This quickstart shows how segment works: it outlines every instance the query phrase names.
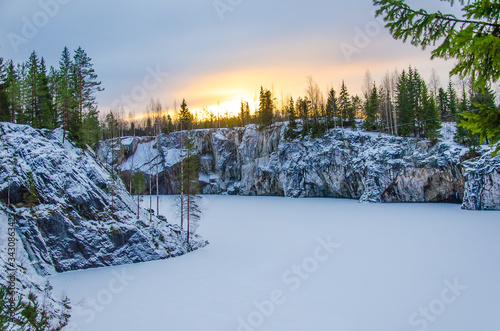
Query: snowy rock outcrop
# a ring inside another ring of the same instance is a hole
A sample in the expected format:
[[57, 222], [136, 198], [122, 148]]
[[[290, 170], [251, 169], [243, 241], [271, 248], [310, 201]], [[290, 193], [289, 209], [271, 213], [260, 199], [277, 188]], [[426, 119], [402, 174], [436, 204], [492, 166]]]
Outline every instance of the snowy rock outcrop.
[[[137, 205], [120, 180], [113, 182], [107, 169], [97, 160], [92, 152], [86, 152], [76, 147], [69, 141], [62, 142], [62, 130], [37, 130], [25, 125], [18, 125], [10, 123], [0, 123], [0, 200], [4, 206], [4, 212], [15, 219], [17, 234], [33, 268], [40, 275], [71, 270], [155, 260], [181, 255], [192, 249], [197, 249], [207, 243], [199, 237], [195, 238], [189, 248], [185, 243], [186, 233], [176, 226], [171, 225], [155, 217], [151, 223], [147, 212], [141, 209], [138, 220], [136, 215]], [[26, 200], [29, 195], [36, 200], [33, 207], [27, 207]]]
[[[8, 287], [8, 281], [9, 276], [15, 276], [16, 282], [16, 293], [17, 297], [22, 296], [24, 302], [26, 303], [30, 294], [34, 295], [33, 300], [35, 300], [39, 307], [43, 307], [48, 319], [47, 324], [50, 330], [55, 330], [59, 327], [67, 322], [63, 316], [69, 313], [68, 308], [62, 302], [63, 298], [55, 298], [52, 294], [44, 278], [38, 274], [32, 264], [28, 253], [22, 244], [21, 238], [15, 233], [13, 239], [17, 242], [15, 256], [15, 267], [7, 269], [5, 265], [9, 264], [9, 257], [14, 256], [8, 252], [9, 232], [9, 219], [13, 222], [13, 217], [5, 209], [2, 203], [0, 205], [0, 285], [4, 287]], [[7, 330], [19, 330], [22, 328], [16, 325], [12, 320], [10, 323], [4, 321], [3, 327]], [[23, 320], [20, 311], [16, 311], [15, 318]], [[10, 270], [15, 270], [14, 274]]]
[[463, 208], [471, 210], [500, 210], [500, 156], [492, 157], [489, 155], [485, 155], [473, 161], [464, 163], [466, 183], [465, 188], [465, 194], [463, 204]]
[[[448, 202], [461, 203], [464, 198], [465, 182], [463, 162], [467, 157], [468, 148], [449, 141], [440, 142], [434, 145], [429, 141], [391, 136], [382, 134], [348, 130], [332, 129], [324, 137], [314, 139], [308, 138], [289, 141], [284, 139], [285, 124], [279, 123], [260, 131], [255, 125], [249, 125], [244, 128], [224, 129], [206, 129], [194, 131], [196, 149], [200, 156], [200, 177], [202, 194], [274, 195], [292, 197], [323, 197], [350, 198], [373, 202]], [[158, 142], [153, 137], [127, 137], [101, 143], [98, 154], [100, 160], [116, 165], [126, 178], [134, 171], [140, 171], [153, 178], [153, 191], [156, 191], [156, 171], [158, 166], [159, 191], [164, 194], [177, 193], [179, 185], [177, 181], [181, 154], [180, 147], [180, 133], [176, 132], [169, 135], [161, 135]], [[492, 191], [491, 200], [492, 208], [500, 209], [498, 179]]]

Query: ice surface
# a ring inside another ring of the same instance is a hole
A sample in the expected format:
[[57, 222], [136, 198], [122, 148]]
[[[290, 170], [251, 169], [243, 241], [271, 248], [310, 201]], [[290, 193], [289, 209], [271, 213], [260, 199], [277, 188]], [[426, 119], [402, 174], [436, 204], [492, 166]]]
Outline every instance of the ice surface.
[[[224, 330], [313, 331], [381, 331], [422, 330], [425, 321], [428, 330], [443, 331], [500, 330], [498, 315], [500, 308], [500, 212], [471, 212], [461, 210], [458, 204], [361, 204], [352, 200], [271, 198], [267, 197], [203, 196], [205, 213], [199, 231], [212, 244], [193, 253], [173, 259], [116, 267], [110, 267], [59, 274], [50, 278], [57, 292], [65, 290], [74, 304], [80, 303], [73, 311], [74, 330], [125, 330], [219, 331]], [[167, 219], [174, 222], [173, 197], [161, 197], [161, 210], [168, 210]], [[339, 246], [326, 251], [319, 243], [330, 239]], [[428, 321], [418, 313], [421, 307], [429, 312], [432, 321]], [[302, 266], [302, 278], [294, 274], [294, 266]], [[266, 305], [271, 298], [282, 303], [274, 306]], [[458, 282], [455, 294], [448, 286]], [[253, 323], [243, 327], [242, 320]]]

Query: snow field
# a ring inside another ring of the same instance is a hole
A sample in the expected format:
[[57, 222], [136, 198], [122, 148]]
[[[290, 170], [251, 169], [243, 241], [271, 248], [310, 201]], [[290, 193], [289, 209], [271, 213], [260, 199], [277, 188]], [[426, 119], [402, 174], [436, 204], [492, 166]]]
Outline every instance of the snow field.
[[[249, 331], [258, 330], [281, 331], [334, 330], [338, 331], [443, 330], [499, 330], [500, 322], [496, 316], [500, 308], [500, 212], [473, 212], [461, 210], [459, 205], [445, 204], [362, 204], [352, 200], [320, 199], [293, 199], [269, 197], [203, 196], [205, 212], [198, 232], [211, 242], [207, 247], [177, 258], [131, 265], [70, 272], [51, 277], [56, 294], [65, 291], [74, 305], [72, 324], [64, 330], [176, 330], [218, 331], [223, 330]], [[160, 210], [173, 223], [176, 214], [172, 207], [174, 197], [162, 196]], [[143, 204], [149, 206], [149, 199], [145, 197]]]

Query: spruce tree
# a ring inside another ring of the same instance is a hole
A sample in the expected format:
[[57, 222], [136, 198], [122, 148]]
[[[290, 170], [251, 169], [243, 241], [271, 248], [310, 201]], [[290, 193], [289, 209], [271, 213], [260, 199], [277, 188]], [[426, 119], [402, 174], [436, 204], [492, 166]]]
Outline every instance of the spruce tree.
[[187, 106], [185, 99], [183, 99], [180, 110], [179, 111], [179, 120], [180, 130], [190, 130], [192, 125], [192, 116]]
[[293, 140], [295, 137], [295, 131], [297, 127], [295, 106], [294, 101], [292, 97], [290, 97], [289, 103], [287, 107], [288, 124], [287, 128], [285, 132], [285, 139], [289, 140]]
[[451, 121], [455, 121], [456, 119], [456, 115], [458, 108], [458, 99], [457, 94], [455, 90], [451, 81], [450, 81], [448, 85], [447, 93], [448, 99], [448, 111], [450, 116], [451, 116], [449, 120]]
[[18, 74], [20, 67], [14, 66], [13, 61], [10, 61], [7, 66], [7, 76], [6, 80], [7, 86], [7, 92], [9, 109], [10, 117], [9, 121], [14, 123], [18, 123], [23, 111], [23, 85], [21, 80]]
[[32, 208], [33, 207], [38, 203], [39, 199], [39, 195], [37, 190], [35, 181], [33, 175], [31, 171], [27, 173], [26, 184], [26, 190], [23, 196], [24, 200], [24, 201], [28, 207]]
[[376, 122], [378, 110], [379, 109], [380, 99], [377, 88], [374, 84], [370, 90], [366, 100], [364, 109], [365, 111], [365, 119], [364, 128], [369, 131], [376, 130]]
[[38, 79], [38, 89], [37, 91], [39, 99], [40, 105], [40, 123], [39, 127], [43, 128], [54, 129], [57, 124], [57, 117], [53, 105], [52, 101], [53, 101], [52, 95], [50, 92], [49, 83], [49, 79], [47, 75], [47, 71], [44, 59], [42, 56], [40, 63], [40, 67]]
[[434, 141], [441, 137], [440, 131], [441, 127], [440, 113], [436, 105], [434, 98], [432, 94], [429, 95], [427, 87], [423, 84], [421, 91], [421, 99], [424, 105], [425, 113], [425, 119], [423, 123], [424, 136]]
[[329, 91], [328, 95], [327, 102], [325, 110], [325, 116], [327, 127], [328, 128], [335, 126], [334, 118], [336, 113], [337, 103], [336, 93], [334, 89], [333, 88]]
[[447, 92], [441, 86], [438, 91], [437, 100], [437, 104], [441, 118], [442, 120], [446, 120], [446, 119], [450, 113], [448, 108], [449, 106], [449, 96]]
[[0, 56], [0, 121], [10, 121], [10, 109], [8, 93], [8, 89], [7, 70], [6, 64]]
[[465, 86], [463, 86], [462, 95], [458, 106], [457, 127], [457, 131], [454, 140], [459, 143], [464, 144], [471, 147], [470, 156], [475, 157], [477, 148], [480, 144], [480, 138], [478, 134], [475, 134], [468, 130], [464, 124], [467, 120], [467, 116], [463, 116], [470, 111], [470, 104], [465, 90]]
[[296, 110], [299, 115], [299, 116], [302, 121], [302, 133], [301, 131], [302, 138], [309, 134], [310, 129], [309, 114], [309, 103], [307, 97], [303, 98], [299, 97], [296, 102]]
[[[429, 12], [423, 9], [414, 9], [403, 1], [397, 0], [374, 0], [374, 5], [378, 6], [377, 15], [383, 15], [389, 29], [394, 38], [405, 41], [410, 40], [413, 45], [418, 45], [424, 47], [438, 45], [432, 52], [432, 56], [447, 59], [457, 59], [455, 65], [449, 74], [472, 78], [471, 82], [475, 88], [483, 90], [500, 79], [500, 39], [498, 18], [499, 16], [498, 1], [484, 1], [480, 0], [462, 1], [446, 0], [453, 5], [458, 4], [462, 7], [460, 16], [438, 12]], [[483, 139], [489, 139], [492, 144], [500, 141], [500, 114], [498, 108], [485, 105], [477, 105], [478, 111], [465, 113], [467, 120], [461, 123], [474, 133], [481, 134]], [[500, 143], [497, 147], [496, 152], [500, 151]]]
[[[362, 111], [362, 102], [361, 98], [357, 95], [353, 95], [355, 96], [351, 96], [350, 108], [351, 108], [350, 112], [353, 114], [353, 118], [351, 123], [351, 127], [353, 130], [356, 129], [356, 123], [355, 118], [356, 114], [357, 114]], [[380, 104], [380, 101], [377, 102]]]
[[[461, 123], [461, 125], [476, 134], [479, 134], [480, 138], [480, 142], [492, 143], [500, 141], [500, 131], [496, 131], [496, 123], [500, 123], [500, 109], [495, 104], [495, 95], [491, 87], [489, 85], [483, 89], [477, 88], [473, 91], [470, 101], [473, 111], [465, 113], [461, 115], [467, 120]], [[481, 124], [473, 119], [479, 116], [489, 119], [489, 125]], [[495, 150], [494, 156], [500, 149], [500, 143]]]
[[261, 86], [259, 98], [259, 122], [261, 125], [263, 127], [271, 125], [273, 120], [274, 104], [271, 90], [265, 89]]
[[70, 53], [67, 47], [65, 47], [61, 55], [59, 63], [57, 91], [56, 106], [60, 115], [63, 128], [63, 142], [64, 142], [68, 125], [68, 121], [71, 110], [75, 107], [76, 103], [74, 96], [74, 82], [72, 74], [73, 74], [73, 64]]
[[24, 77], [24, 86], [26, 90], [26, 98], [25, 109], [22, 115], [22, 124], [28, 124], [36, 128], [40, 127], [41, 118], [41, 114], [39, 92], [40, 62], [37, 55], [34, 50], [31, 54], [29, 59], [26, 63], [26, 67], [27, 71]]
[[351, 99], [349, 95], [349, 93], [345, 84], [344, 80], [343, 79], [341, 86], [340, 92], [338, 100], [338, 105], [340, 116], [340, 126], [343, 127], [346, 119], [350, 121], [354, 119], [354, 115], [352, 111], [350, 110], [352, 109], [350, 103]]
[[399, 135], [404, 137], [409, 136], [413, 129], [412, 127], [413, 123], [413, 112], [410, 105], [409, 98], [409, 78], [407, 72], [403, 70], [397, 81], [397, 88], [396, 107], [397, 117], [399, 125]]

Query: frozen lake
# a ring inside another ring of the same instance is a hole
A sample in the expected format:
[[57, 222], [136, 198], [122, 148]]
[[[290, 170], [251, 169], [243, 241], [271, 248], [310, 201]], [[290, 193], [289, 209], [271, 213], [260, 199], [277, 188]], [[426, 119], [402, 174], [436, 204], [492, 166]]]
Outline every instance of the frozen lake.
[[[461, 210], [460, 205], [444, 204], [361, 204], [353, 200], [220, 196], [203, 196], [205, 212], [198, 232], [211, 242], [207, 247], [181, 257], [153, 262], [64, 273], [51, 278], [55, 293], [59, 296], [63, 290], [74, 306], [72, 324], [64, 330], [91, 330], [248, 331], [257, 330], [280, 331], [313, 331], [490, 330], [500, 330], [500, 212], [474, 212]], [[176, 213], [170, 208], [174, 197], [162, 196], [160, 209], [172, 223]], [[145, 198], [144, 204], [149, 206], [149, 200]]]

